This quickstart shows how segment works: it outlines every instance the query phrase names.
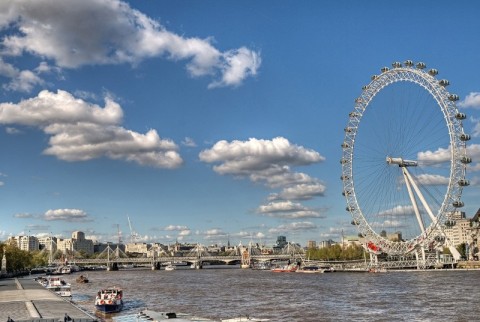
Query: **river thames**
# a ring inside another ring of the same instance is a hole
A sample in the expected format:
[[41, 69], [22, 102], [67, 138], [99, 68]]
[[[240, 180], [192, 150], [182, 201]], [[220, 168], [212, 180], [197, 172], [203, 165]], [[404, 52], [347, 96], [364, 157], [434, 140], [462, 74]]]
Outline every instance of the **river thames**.
[[90, 283], [80, 284], [74, 282], [79, 273], [64, 276], [65, 280], [72, 283], [73, 302], [90, 312], [94, 312], [94, 296], [99, 289], [110, 286], [118, 286], [124, 289], [125, 307], [117, 316], [136, 313], [143, 309], [188, 313], [213, 319], [229, 318], [243, 316], [268, 319], [272, 321], [457, 321], [479, 321], [480, 307], [477, 302], [480, 297], [480, 270], [464, 271], [457, 270], [372, 273], [348, 273], [340, 272], [319, 274], [275, 273], [268, 271], [237, 269], [217, 269], [158, 271], [153, 271], [146, 269], [132, 269], [115, 271], [88, 271]]

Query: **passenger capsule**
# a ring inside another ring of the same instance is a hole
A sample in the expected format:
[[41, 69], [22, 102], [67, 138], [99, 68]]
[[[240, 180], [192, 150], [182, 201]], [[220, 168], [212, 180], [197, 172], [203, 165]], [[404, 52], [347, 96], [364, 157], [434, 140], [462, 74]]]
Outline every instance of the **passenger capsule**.
[[469, 134], [466, 134], [464, 133], [460, 135], [460, 140], [463, 141], [469, 141], [471, 138]]
[[457, 101], [459, 100], [459, 96], [455, 94], [450, 94], [448, 97], [449, 100], [452, 101]]
[[360, 97], [359, 97], [355, 99], [355, 103], [359, 103], [363, 102], [363, 99]]
[[376, 80], [378, 77], [378, 75], [372, 75], [371, 78], [371, 80]]
[[347, 180], [350, 178], [346, 175], [343, 175], [339, 178], [343, 181]]
[[359, 225], [358, 221], [354, 220], [352, 220], [351, 223], [353, 225]]
[[445, 241], [445, 237], [443, 236], [436, 236], [434, 239], [438, 242], [443, 242]]
[[408, 67], [412, 67], [414, 64], [412, 60], [406, 60], [404, 63], [404, 65]]
[[353, 128], [349, 127], [348, 127], [344, 129], [345, 132], [350, 133], [354, 131]]
[[368, 85], [364, 85], [363, 87], [362, 85], [362, 90], [367, 90], [368, 89]]
[[470, 184], [469, 180], [465, 179], [460, 179], [458, 182], [459, 185], [462, 186], [469, 186]]
[[360, 116], [360, 114], [356, 112], [350, 112], [349, 115], [350, 118], [355, 118]]
[[352, 206], [347, 206], [346, 209], [348, 211], [353, 211], [355, 208]]
[[426, 64], [422, 62], [418, 62], [416, 65], [417, 70], [418, 69], [422, 69], [426, 68]]
[[344, 142], [344, 143], [341, 144], [341, 147], [344, 148], [349, 148], [349, 144], [348, 144]]
[[454, 207], [459, 208], [463, 207], [464, 206], [464, 202], [462, 201], [454, 201], [452, 204]]
[[431, 69], [427, 72], [432, 76], [436, 76], [438, 74], [438, 70], [436, 69]]
[[448, 86], [450, 84], [448, 80], [444, 79], [443, 79], [439, 81], [439, 85], [443, 86], [444, 87]]
[[472, 159], [471, 158], [467, 156], [463, 156], [460, 161], [464, 164], [468, 164], [472, 162]]
[[390, 70], [389, 69], [388, 67], [383, 67], [381, 70], [382, 73], [384, 73]]
[[345, 164], [349, 162], [349, 160], [344, 158], [343, 157], [340, 161], [341, 164]]
[[392, 65], [393, 68], [398, 68], [402, 67], [402, 64], [399, 62], [396, 62], [392, 63]]
[[460, 113], [460, 112], [456, 114], [455, 117], [460, 120], [466, 119], [466, 114], [464, 113]]

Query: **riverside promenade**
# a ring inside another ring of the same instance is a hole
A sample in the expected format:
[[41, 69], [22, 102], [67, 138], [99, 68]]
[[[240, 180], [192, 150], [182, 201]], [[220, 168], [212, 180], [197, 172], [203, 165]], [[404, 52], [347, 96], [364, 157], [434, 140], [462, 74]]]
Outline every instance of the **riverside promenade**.
[[54, 322], [66, 320], [66, 314], [70, 317], [70, 321], [85, 322], [99, 321], [95, 317], [83, 311], [72, 303], [64, 299], [43, 287], [31, 277], [24, 277], [22, 278], [14, 278], [0, 279], [0, 322], [7, 322], [8, 318], [16, 322], [21, 321]]

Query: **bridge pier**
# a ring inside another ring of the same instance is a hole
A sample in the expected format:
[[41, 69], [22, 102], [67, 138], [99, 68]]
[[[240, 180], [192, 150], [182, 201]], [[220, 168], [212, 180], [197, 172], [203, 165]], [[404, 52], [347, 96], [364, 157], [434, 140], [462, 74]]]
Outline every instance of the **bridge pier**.
[[107, 264], [107, 271], [118, 271], [119, 267], [118, 269], [118, 264], [115, 262], [111, 262]]
[[154, 262], [153, 264], [152, 262], [151, 270], [160, 270], [161, 265], [160, 262]]

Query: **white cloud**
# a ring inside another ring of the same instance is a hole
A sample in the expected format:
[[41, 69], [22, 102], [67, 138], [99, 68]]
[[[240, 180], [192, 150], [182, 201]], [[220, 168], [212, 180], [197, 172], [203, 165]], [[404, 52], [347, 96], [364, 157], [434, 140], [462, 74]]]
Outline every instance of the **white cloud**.
[[13, 217], [18, 218], [34, 218], [34, 215], [27, 213], [18, 213], [13, 215], [15, 216]]
[[175, 168], [181, 165], [183, 161], [177, 151], [178, 147], [172, 140], [161, 139], [155, 130], [150, 130], [144, 134], [138, 133], [119, 126], [123, 117], [123, 111], [117, 103], [107, 96], [105, 100], [105, 108], [76, 98], [68, 92], [59, 90], [55, 93], [44, 90], [36, 97], [24, 100], [17, 104], [9, 103], [0, 103], [0, 124], [13, 124], [35, 126], [41, 129], [50, 136], [49, 145], [43, 152], [48, 155], [53, 155], [62, 160], [69, 161], [83, 161], [101, 157], [135, 162], [141, 165], [164, 168]]
[[82, 210], [78, 209], [56, 209], [54, 210], [49, 210], [44, 214], [43, 219], [49, 221], [57, 221], [78, 222], [82, 222], [93, 221], [89, 217], [87, 213]]
[[26, 52], [55, 62], [57, 66], [64, 68], [75, 68], [85, 65], [118, 64], [124, 63], [137, 64], [146, 58], [163, 57], [173, 60], [188, 60], [187, 69], [193, 77], [209, 75], [218, 76], [219, 80], [214, 80], [209, 87], [240, 85], [245, 78], [256, 74], [261, 62], [260, 54], [244, 47], [223, 52], [213, 47], [211, 39], [187, 38], [170, 32], [156, 21], [137, 10], [131, 8], [127, 3], [116, 0], [65, 0], [61, 1], [41, 0], [32, 1], [26, 0], [5, 0], [0, 3], [0, 28], [9, 28], [18, 32], [10, 32], [3, 39], [3, 55], [19, 56]]
[[197, 145], [193, 139], [189, 137], [185, 137], [185, 138], [182, 142], [183, 145], [189, 147], [196, 147]]
[[294, 203], [290, 201], [280, 201], [276, 202], [271, 202], [266, 205], [262, 205], [257, 208], [257, 213], [268, 216], [273, 217], [287, 219], [312, 218], [320, 218], [324, 217], [321, 213], [313, 209], [304, 206], [299, 203]]
[[324, 195], [326, 189], [325, 185], [318, 182], [317, 183], [299, 184], [292, 186], [284, 188], [279, 194], [273, 194], [270, 196], [270, 200], [280, 199], [287, 200], [306, 200], [311, 199], [315, 197], [322, 196]]
[[439, 175], [433, 174], [421, 174], [416, 177], [418, 183], [422, 185], [448, 185], [449, 181], [449, 179], [450, 178]]
[[173, 225], [169, 225], [164, 228], [165, 231], [178, 231], [187, 230], [188, 228], [187, 226]]
[[5, 130], [7, 134], [14, 135], [21, 134], [24, 133], [20, 130], [16, 128], [12, 127], [6, 127]]
[[273, 234], [289, 232], [294, 231], [309, 231], [317, 229], [317, 227], [314, 223], [310, 222], [294, 222], [292, 223], [280, 225], [278, 227], [269, 229], [269, 233], [273, 233]]
[[450, 147], [448, 148], [439, 148], [435, 151], [430, 151], [430, 150], [423, 152], [418, 152], [417, 157], [418, 161], [424, 164], [429, 165], [434, 165], [444, 163], [446, 162], [450, 162], [451, 158]]
[[10, 82], [3, 85], [2, 86], [5, 90], [9, 90], [23, 92], [29, 92], [37, 85], [41, 85], [45, 82], [31, 71], [27, 70], [20, 70], [14, 67], [14, 66], [3, 61], [0, 56], [0, 75], [10, 79]]
[[471, 92], [466, 96], [464, 100], [459, 102], [458, 105], [460, 107], [466, 108], [470, 108], [479, 109], [480, 107], [480, 92]]
[[390, 209], [385, 210], [378, 213], [377, 216], [408, 216], [415, 215], [413, 206], [412, 205], [402, 206], [401, 204]]

